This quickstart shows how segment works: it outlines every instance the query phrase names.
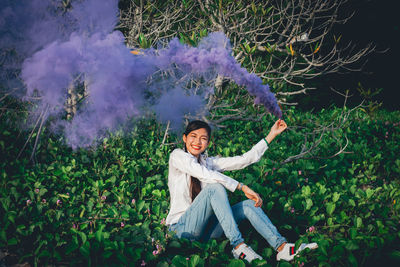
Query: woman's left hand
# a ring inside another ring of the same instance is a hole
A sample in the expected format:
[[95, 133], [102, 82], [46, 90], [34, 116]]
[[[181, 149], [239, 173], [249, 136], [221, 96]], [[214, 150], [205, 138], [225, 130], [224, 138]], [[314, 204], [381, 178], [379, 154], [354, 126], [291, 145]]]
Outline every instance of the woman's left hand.
[[253, 191], [252, 189], [245, 185], [243, 185], [242, 190], [246, 196], [248, 198], [254, 201], [255, 203], [254, 207], [261, 207], [262, 205], [262, 200], [259, 194]]

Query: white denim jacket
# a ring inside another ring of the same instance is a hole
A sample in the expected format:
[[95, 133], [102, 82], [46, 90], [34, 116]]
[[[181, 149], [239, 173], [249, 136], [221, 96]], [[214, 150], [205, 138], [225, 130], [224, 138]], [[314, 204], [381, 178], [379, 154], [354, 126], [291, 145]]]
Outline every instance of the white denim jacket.
[[190, 206], [192, 202], [190, 194], [190, 190], [191, 176], [200, 179], [202, 189], [210, 183], [220, 183], [227, 189], [234, 192], [239, 182], [220, 172], [242, 169], [253, 163], [258, 162], [263, 154], [268, 149], [268, 145], [263, 138], [247, 152], [240, 156], [228, 157], [209, 157], [207, 158], [203, 155], [200, 156], [200, 164], [197, 160], [196, 157], [181, 149], [176, 149], [170, 154], [169, 163], [168, 185], [170, 193], [170, 210], [166, 220], [166, 225], [177, 223], [179, 219]]

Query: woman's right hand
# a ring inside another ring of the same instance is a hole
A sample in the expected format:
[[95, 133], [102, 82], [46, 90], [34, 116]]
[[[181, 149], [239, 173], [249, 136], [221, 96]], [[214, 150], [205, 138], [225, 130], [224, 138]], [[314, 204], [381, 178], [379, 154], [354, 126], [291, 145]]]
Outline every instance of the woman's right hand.
[[243, 185], [242, 190], [246, 196], [248, 198], [254, 201], [255, 203], [254, 207], [261, 207], [262, 205], [262, 200], [259, 194], [253, 191], [252, 189], [245, 185]]

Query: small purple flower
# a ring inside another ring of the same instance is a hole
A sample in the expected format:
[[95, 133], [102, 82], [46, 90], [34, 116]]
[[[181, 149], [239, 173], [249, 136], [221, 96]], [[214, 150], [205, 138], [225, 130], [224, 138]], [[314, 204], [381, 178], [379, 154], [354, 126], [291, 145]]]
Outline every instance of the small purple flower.
[[143, 260], [142, 259], [141, 266], [146, 266], [146, 262]]
[[26, 201], [26, 205], [29, 206], [30, 205], [32, 201], [29, 199], [27, 200]]
[[160, 223], [163, 225], [165, 225], [166, 221], [165, 218], [163, 218]]
[[121, 222], [121, 227], [122, 229], [125, 225], [124, 222]]
[[301, 175], [302, 173], [302, 171], [300, 170], [298, 170], [298, 175]]
[[186, 260], [189, 261], [189, 258], [187, 256]]
[[274, 166], [272, 169], [273, 171], [277, 169], [275, 168]]
[[131, 203], [133, 206], [136, 202], [136, 200], [134, 199], [132, 199]]
[[56, 202], [57, 206], [62, 204], [62, 201], [59, 199], [58, 198]]
[[268, 171], [264, 174], [267, 176], [268, 176], [269, 172]]
[[39, 189], [37, 187], [35, 190], [36, 191], [34, 192], [38, 194], [39, 193]]
[[296, 212], [294, 211], [296, 210], [292, 207], [290, 211], [292, 213]]
[[46, 199], [42, 199], [42, 203], [46, 203]]
[[72, 225], [73, 229], [77, 229], [78, 228], [77, 224], [73, 223], [73, 227]]
[[102, 200], [106, 200], [107, 197], [104, 195], [102, 195], [101, 198]]
[[152, 161], [152, 158], [149, 158], [149, 161]]
[[153, 238], [151, 238], [152, 243], [154, 243], [155, 239]]
[[69, 196], [70, 195], [69, 192], [65, 193]]
[[159, 253], [158, 250], [155, 250], [151, 253], [155, 256]]

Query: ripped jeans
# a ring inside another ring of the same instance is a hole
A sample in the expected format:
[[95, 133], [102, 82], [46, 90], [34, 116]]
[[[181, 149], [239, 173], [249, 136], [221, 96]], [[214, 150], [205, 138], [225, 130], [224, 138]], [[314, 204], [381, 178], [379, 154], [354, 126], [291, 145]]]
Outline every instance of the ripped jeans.
[[170, 226], [170, 230], [175, 232], [179, 238], [186, 238], [192, 240], [206, 241], [211, 238], [219, 238], [223, 232], [229, 240], [233, 248], [244, 241], [238, 228], [238, 224], [245, 219], [248, 219], [251, 224], [264, 239], [276, 250], [282, 244], [287, 240], [281, 236], [262, 209], [254, 206], [255, 202], [252, 200], [246, 200], [238, 203], [231, 207], [228, 200], [226, 189], [219, 183], [214, 184], [210, 184], [203, 188], [195, 199], [192, 204], [180, 218], [178, 222]]

